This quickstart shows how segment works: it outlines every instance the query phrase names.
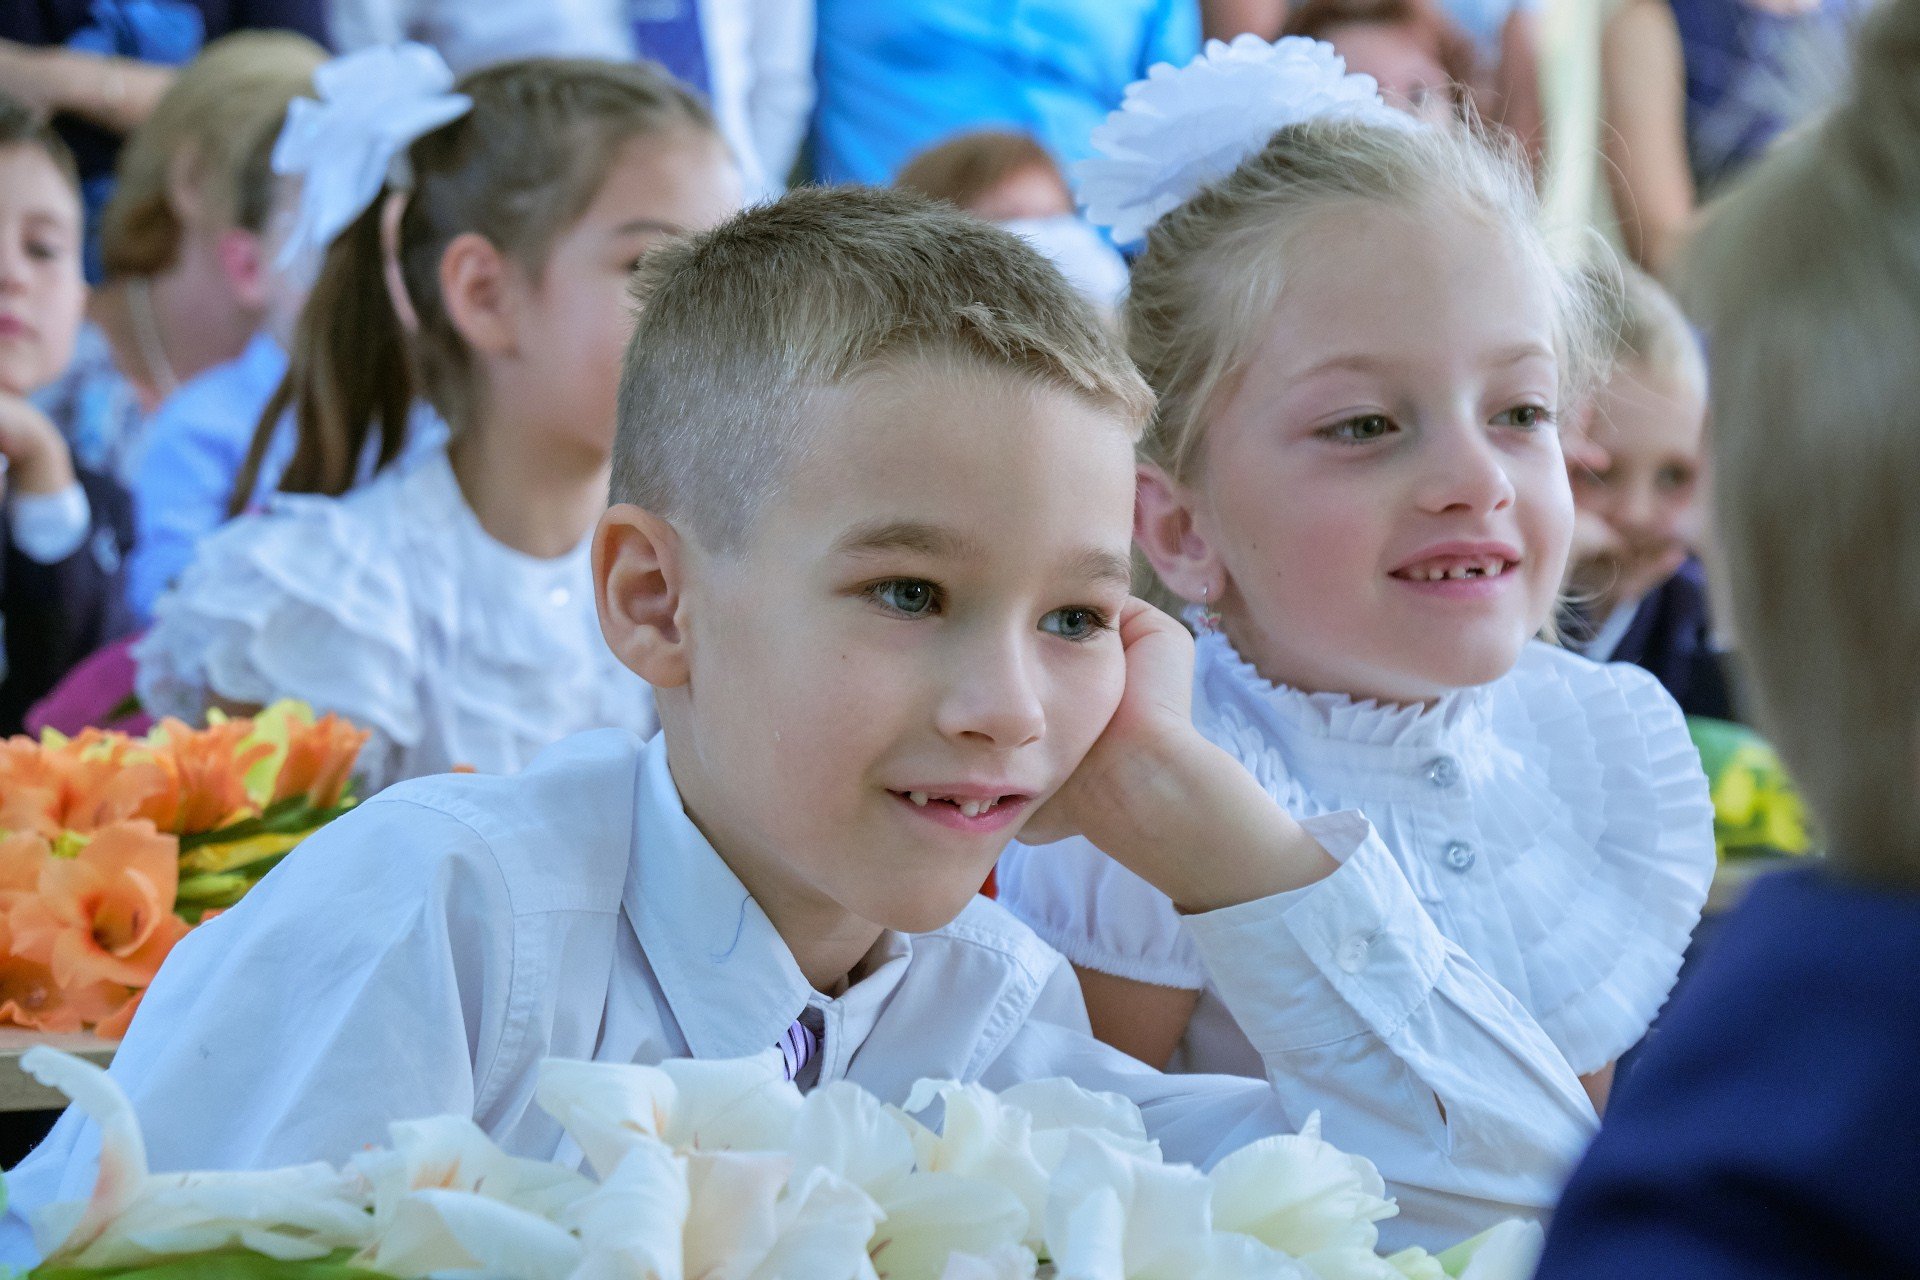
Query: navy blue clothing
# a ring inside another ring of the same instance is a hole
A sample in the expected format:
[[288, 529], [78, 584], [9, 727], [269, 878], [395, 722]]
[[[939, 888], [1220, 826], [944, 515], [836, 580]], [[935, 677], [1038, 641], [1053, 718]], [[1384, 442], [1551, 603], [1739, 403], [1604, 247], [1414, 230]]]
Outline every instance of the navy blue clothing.
[[1920, 1108], [1914, 1096], [1920, 1029], [1920, 896], [1866, 887], [1821, 868], [1781, 872], [1759, 882], [1731, 917], [1696, 977], [1675, 997], [1635, 1073], [1619, 1085], [1597, 1140], [1576, 1170], [1551, 1229], [1537, 1280], [1736, 1280], [1878, 1280], [1920, 1274], [1914, 1225], [1920, 1213]]
[[12, 544], [9, 523], [0, 512], [0, 631], [5, 632], [0, 655], [0, 737], [20, 732], [26, 712], [58, 683], [72, 667], [99, 649], [131, 632], [134, 622], [124, 598], [124, 557], [134, 537], [132, 502], [125, 490], [111, 481], [84, 470], [79, 473], [92, 513], [92, 528], [83, 544], [64, 560], [43, 565], [21, 554]]
[[1644, 598], [1609, 660], [1633, 663], [1654, 675], [1687, 715], [1740, 722], [1723, 655], [1713, 647], [1704, 569], [1698, 559], [1689, 559], [1672, 578]]
[[1686, 78], [1687, 142], [1696, 185], [1706, 197], [1789, 130], [1809, 120], [1836, 100], [1849, 79], [1851, 35], [1871, 0], [1823, 0], [1807, 13], [1788, 16], [1770, 12], [1746, 0], [1670, 0], [1680, 35]]

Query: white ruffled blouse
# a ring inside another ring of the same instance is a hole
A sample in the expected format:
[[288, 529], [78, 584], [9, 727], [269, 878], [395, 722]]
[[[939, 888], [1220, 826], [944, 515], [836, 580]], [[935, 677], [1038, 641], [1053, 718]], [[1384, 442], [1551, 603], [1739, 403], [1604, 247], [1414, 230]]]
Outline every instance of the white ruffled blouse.
[[360, 759], [364, 795], [401, 779], [468, 766], [485, 773], [515, 772], [552, 741], [588, 728], [620, 727], [648, 736], [657, 726], [651, 689], [615, 659], [598, 630], [587, 541], [561, 557], [543, 560], [511, 549], [487, 534], [463, 498], [444, 448], [392, 468], [342, 499], [279, 494], [265, 513], [235, 520], [204, 541], [193, 564], [156, 606], [154, 626], [135, 648], [139, 695], [150, 713], [197, 720], [214, 698], [248, 705], [295, 697], [373, 731]]
[[[1356, 810], [1372, 825], [1432, 923], [1537, 1022], [1576, 1073], [1586, 1074], [1614, 1060], [1641, 1038], [1673, 984], [1715, 868], [1711, 802], [1699, 760], [1678, 707], [1653, 678], [1636, 666], [1598, 664], [1544, 644], [1530, 644], [1512, 673], [1488, 685], [1456, 692], [1431, 707], [1388, 706], [1269, 684], [1216, 633], [1199, 638], [1195, 684], [1195, 721], [1209, 738], [1235, 755], [1276, 799], [1299, 818]], [[1175, 1069], [1258, 1074], [1260, 1059], [1213, 992], [1193, 943], [1170, 900], [1082, 840], [1034, 851], [1015, 847], [1000, 866], [1001, 900], [1071, 959], [1084, 966], [1141, 982], [1202, 991]]]

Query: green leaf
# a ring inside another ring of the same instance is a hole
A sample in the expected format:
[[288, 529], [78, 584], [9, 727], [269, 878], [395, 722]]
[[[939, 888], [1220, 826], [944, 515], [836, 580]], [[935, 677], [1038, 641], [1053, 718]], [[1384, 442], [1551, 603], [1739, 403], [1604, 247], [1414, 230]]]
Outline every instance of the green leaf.
[[282, 1261], [246, 1250], [223, 1250], [125, 1268], [38, 1268], [28, 1274], [27, 1280], [392, 1280], [387, 1275], [348, 1264], [352, 1251], [341, 1251], [328, 1258], [296, 1262]]

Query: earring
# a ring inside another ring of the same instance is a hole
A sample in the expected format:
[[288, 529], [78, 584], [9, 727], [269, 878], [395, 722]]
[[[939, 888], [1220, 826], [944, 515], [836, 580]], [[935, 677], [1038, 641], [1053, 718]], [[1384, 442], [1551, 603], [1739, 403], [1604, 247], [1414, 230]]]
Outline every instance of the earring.
[[1200, 630], [1203, 634], [1211, 634], [1220, 632], [1221, 617], [1218, 610], [1210, 606], [1211, 584], [1203, 587], [1198, 617]]

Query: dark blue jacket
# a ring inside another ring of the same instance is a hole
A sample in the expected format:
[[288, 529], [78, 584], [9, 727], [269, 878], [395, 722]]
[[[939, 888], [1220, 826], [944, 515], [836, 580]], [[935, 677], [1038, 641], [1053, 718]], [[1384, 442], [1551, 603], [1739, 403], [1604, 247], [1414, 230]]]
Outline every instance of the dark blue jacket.
[[1837, 1280], [1920, 1276], [1920, 924], [1920, 896], [1866, 887], [1817, 868], [1780, 873], [1758, 883], [1662, 1019], [1662, 1029], [1612, 1100], [1602, 1131], [1576, 1171], [1551, 1230], [1538, 1280]]

